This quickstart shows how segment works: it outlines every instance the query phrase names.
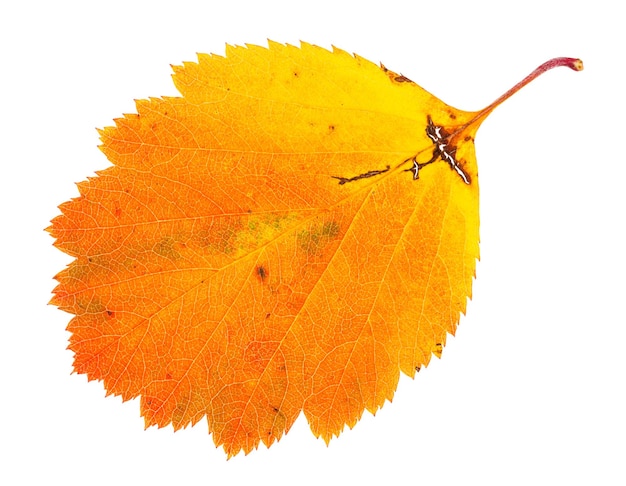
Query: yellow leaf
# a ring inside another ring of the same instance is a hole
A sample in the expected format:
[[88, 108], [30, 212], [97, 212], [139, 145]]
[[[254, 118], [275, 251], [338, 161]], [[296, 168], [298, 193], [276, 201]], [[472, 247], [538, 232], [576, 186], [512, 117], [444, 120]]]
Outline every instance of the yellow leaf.
[[75, 371], [104, 382], [107, 392], [128, 399], [139, 397], [146, 425], [184, 427], [206, 417], [215, 442], [230, 456], [279, 439], [303, 411], [315, 435], [327, 440], [356, 424], [365, 409], [374, 413], [394, 394], [401, 371], [410, 376], [441, 353], [448, 333], [453, 335], [470, 293], [479, 251], [478, 179], [473, 140], [481, 120], [500, 102], [542, 72], [559, 64], [582, 70], [580, 61], [562, 58], [548, 62], [512, 90], [481, 112], [464, 112], [448, 106], [402, 75], [335, 48], [332, 52], [307, 44], [297, 47], [270, 43], [269, 47], [227, 47], [226, 57], [200, 54], [198, 61], [174, 68], [174, 81], [182, 97], [137, 101], [137, 112], [116, 120], [116, 126], [101, 130], [102, 150], [114, 165], [79, 185], [80, 197], [60, 205], [61, 213], [49, 229], [58, 248], [76, 258], [59, 276], [53, 304], [75, 316], [69, 324]]

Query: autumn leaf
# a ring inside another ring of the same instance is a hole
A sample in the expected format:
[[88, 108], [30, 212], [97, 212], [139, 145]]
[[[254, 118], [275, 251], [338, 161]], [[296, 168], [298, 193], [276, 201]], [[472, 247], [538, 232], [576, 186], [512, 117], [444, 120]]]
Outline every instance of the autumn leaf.
[[75, 372], [103, 382], [107, 392], [128, 400], [139, 396], [146, 425], [185, 427], [206, 418], [214, 440], [229, 456], [278, 441], [303, 411], [314, 434], [327, 442], [347, 427], [353, 427], [366, 409], [374, 414], [394, 394], [401, 372], [411, 377], [434, 356], [440, 356], [448, 334], [453, 334], [470, 295], [479, 251], [478, 180], [473, 141], [480, 123], [497, 105], [542, 72], [559, 65], [581, 70], [581, 61], [562, 57], [548, 62], [482, 112], [464, 112], [448, 106], [404, 76], [335, 48], [332, 52], [303, 42], [300, 48], [272, 43], [268, 46], [227, 47], [226, 56], [198, 55], [198, 61], [174, 68], [174, 82], [182, 96], [137, 101], [137, 114], [128, 114], [100, 132], [103, 151], [113, 165], [78, 186], [81, 196], [63, 204], [49, 229], [58, 248], [76, 259], [60, 273], [52, 304], [74, 315], [68, 327]]

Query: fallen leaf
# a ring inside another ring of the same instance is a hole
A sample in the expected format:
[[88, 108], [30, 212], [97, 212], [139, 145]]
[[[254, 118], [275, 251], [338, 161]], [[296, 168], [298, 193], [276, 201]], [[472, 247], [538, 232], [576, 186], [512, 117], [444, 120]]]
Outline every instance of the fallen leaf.
[[581, 61], [562, 57], [548, 62], [482, 112], [464, 112], [448, 106], [404, 76], [335, 48], [332, 52], [303, 42], [300, 48], [272, 43], [268, 47], [227, 47], [226, 56], [198, 55], [198, 61], [174, 68], [174, 83], [183, 96], [137, 100], [137, 114], [128, 114], [100, 132], [103, 151], [113, 165], [78, 186], [81, 196], [63, 204], [49, 229], [58, 248], [76, 258], [61, 274], [51, 303], [74, 315], [68, 327], [75, 372], [103, 382], [108, 394], [120, 395], [124, 400], [140, 397], [145, 425], [185, 427], [206, 417], [214, 440], [229, 456], [277, 441], [303, 411], [314, 434], [327, 442], [347, 426], [353, 427], [366, 409], [373, 414], [394, 395], [401, 371], [410, 376], [441, 354], [448, 333], [453, 335], [470, 293], [479, 251], [478, 180], [473, 141], [479, 124], [497, 105], [543, 71], [559, 65], [581, 70]]

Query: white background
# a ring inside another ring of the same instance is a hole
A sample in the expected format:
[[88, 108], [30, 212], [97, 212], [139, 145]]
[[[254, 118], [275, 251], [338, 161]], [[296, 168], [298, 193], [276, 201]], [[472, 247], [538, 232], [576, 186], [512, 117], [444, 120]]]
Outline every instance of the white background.
[[[5, 2], [0, 9], [0, 212], [0, 374], [1, 457], [0, 483], [81, 485], [172, 484], [337, 485], [352, 484], [499, 485], [508, 484], [626, 484], [625, 359], [625, 261], [624, 52], [626, 42], [615, 1], [526, 1], [517, 3], [474, 1], [305, 1], [137, 2], [109, 0], [105, 2]], [[133, 99], [175, 94], [169, 65], [195, 59], [195, 52], [223, 53], [225, 42], [266, 44], [266, 38], [297, 44], [300, 39], [326, 47], [335, 45], [403, 73], [451, 105], [467, 110], [481, 109], [542, 62], [554, 56], [581, 57], [586, 69], [580, 74], [563, 68], [547, 73], [496, 110], [478, 131], [477, 148], [481, 187], [481, 254], [473, 299], [457, 333], [437, 360], [413, 380], [403, 377], [394, 401], [327, 445], [312, 436], [303, 417], [277, 445], [226, 461], [222, 450], [215, 448], [204, 423], [174, 434], [171, 428], [143, 430], [137, 402], [104, 397], [102, 385], [70, 373], [72, 360], [64, 330], [70, 316], [47, 304], [55, 282], [51, 278], [71, 260], [52, 247], [52, 239], [43, 230], [58, 212], [56, 205], [78, 194], [74, 184], [109, 164], [99, 150], [96, 128], [110, 125], [115, 117], [134, 110]]]

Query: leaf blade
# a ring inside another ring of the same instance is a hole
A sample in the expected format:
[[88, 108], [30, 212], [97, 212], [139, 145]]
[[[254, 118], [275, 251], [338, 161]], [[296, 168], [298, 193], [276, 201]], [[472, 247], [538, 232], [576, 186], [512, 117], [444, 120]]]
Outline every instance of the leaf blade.
[[[63, 205], [50, 230], [58, 247], [78, 258], [60, 275], [53, 303], [75, 315], [69, 326], [76, 371], [103, 381], [107, 391], [127, 399], [139, 396], [146, 425], [184, 427], [206, 416], [215, 441], [231, 455], [279, 440], [303, 409], [314, 433], [327, 441], [358, 421], [365, 409], [373, 413], [393, 396], [401, 370], [412, 376], [416, 367], [427, 366], [431, 353], [440, 354], [447, 333], [453, 333], [470, 291], [478, 250], [478, 190], [476, 182], [467, 185], [447, 163], [424, 166], [415, 182], [410, 171], [413, 157], [426, 162], [434, 147], [426, 132], [426, 114], [463, 128], [454, 136], [470, 138], [457, 150], [468, 174], [476, 174], [472, 142], [475, 128], [465, 126], [475, 115], [454, 110], [403, 77], [339, 50], [332, 52], [304, 44], [301, 49], [271, 44], [270, 48], [228, 48], [226, 58], [204, 56], [175, 70], [174, 81], [185, 97], [137, 101], [137, 115], [127, 115], [101, 132], [104, 153], [114, 165], [78, 187], [82, 196]], [[312, 74], [319, 73], [333, 86], [348, 86], [329, 95]], [[432, 238], [438, 234], [447, 241], [444, 253]], [[266, 80], [262, 73], [282, 77], [280, 82]], [[346, 80], [362, 82], [354, 91]]]

